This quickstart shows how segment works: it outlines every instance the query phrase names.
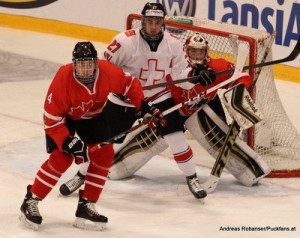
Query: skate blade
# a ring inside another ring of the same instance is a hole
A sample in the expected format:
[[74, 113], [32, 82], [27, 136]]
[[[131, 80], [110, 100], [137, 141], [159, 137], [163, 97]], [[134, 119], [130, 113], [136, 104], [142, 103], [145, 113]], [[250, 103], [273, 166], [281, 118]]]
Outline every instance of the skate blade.
[[214, 192], [219, 182], [219, 180], [220, 178], [214, 175], [210, 175], [208, 179], [203, 183], [201, 183], [201, 186], [205, 189], [208, 194]]
[[73, 224], [74, 227], [87, 230], [104, 231], [106, 228], [106, 223], [98, 222], [93, 222], [83, 218], [76, 218]]
[[199, 203], [204, 205], [205, 203], [205, 198], [201, 198], [196, 200], [200, 201], [199, 202]]
[[19, 216], [19, 219], [24, 226], [35, 231], [37, 231], [40, 225], [32, 222], [27, 219], [23, 213]]

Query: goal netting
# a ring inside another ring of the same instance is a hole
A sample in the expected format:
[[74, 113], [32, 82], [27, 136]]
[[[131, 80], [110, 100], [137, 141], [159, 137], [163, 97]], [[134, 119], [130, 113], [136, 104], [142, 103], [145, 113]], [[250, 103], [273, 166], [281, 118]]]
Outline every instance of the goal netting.
[[[245, 138], [250, 146], [263, 157], [272, 170], [272, 173], [268, 177], [285, 177], [300, 176], [300, 135], [290, 121], [282, 104], [275, 85], [272, 65], [258, 69], [250, 69], [249, 73], [254, 79], [257, 77], [256, 87], [252, 95], [256, 102], [264, 117], [263, 121], [258, 124], [253, 128], [249, 129]], [[254, 64], [272, 60], [272, 44], [275, 36], [265, 31], [256, 29], [192, 17], [178, 16], [166, 16], [166, 29], [175, 35], [184, 43], [189, 36], [197, 32], [203, 35], [209, 42], [209, 54], [214, 58], [223, 58], [233, 63], [235, 62], [236, 54], [236, 50], [233, 39], [239, 44], [244, 44], [249, 50], [249, 54], [246, 64]], [[141, 15], [135, 14], [129, 14], [127, 20], [127, 29], [136, 28], [141, 28]]]

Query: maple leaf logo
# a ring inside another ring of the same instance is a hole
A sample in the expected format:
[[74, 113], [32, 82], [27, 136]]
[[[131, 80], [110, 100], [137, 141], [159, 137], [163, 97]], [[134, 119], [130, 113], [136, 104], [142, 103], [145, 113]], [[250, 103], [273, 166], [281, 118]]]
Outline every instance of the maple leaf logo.
[[188, 100], [196, 96], [197, 96], [197, 90], [196, 92], [195, 88], [193, 88], [189, 90], [184, 90], [183, 88], [181, 96], [184, 100]]
[[81, 102], [81, 105], [79, 105], [75, 107], [71, 107], [70, 110], [69, 114], [77, 117], [81, 117], [88, 113], [91, 108], [92, 108], [94, 104], [92, 100], [88, 101], [90, 102]]

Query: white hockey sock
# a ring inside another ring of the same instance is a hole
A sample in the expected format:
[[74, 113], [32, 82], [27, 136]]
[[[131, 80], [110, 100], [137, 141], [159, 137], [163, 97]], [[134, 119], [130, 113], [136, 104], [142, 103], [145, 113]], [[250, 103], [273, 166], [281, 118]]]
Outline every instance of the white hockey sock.
[[179, 131], [180, 132], [175, 132], [164, 136], [164, 138], [166, 142], [169, 146], [174, 156], [174, 160], [175, 160], [179, 168], [184, 174], [186, 176], [190, 176], [196, 173], [195, 164], [194, 160], [193, 153], [190, 147], [187, 143], [183, 132]]

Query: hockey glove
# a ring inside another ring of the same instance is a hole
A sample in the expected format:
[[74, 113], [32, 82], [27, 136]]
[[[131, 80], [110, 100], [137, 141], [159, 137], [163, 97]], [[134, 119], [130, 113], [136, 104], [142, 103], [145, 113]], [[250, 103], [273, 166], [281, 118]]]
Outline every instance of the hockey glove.
[[149, 121], [148, 126], [151, 128], [155, 128], [157, 125], [158, 122], [161, 126], [165, 126], [166, 124], [166, 120], [162, 117], [164, 117], [161, 111], [152, 104], [151, 103], [151, 102], [142, 101], [141, 108], [142, 115], [144, 115], [148, 113], [152, 115], [153, 116], [152, 120]]
[[216, 79], [216, 75], [213, 69], [210, 68], [202, 64], [197, 64], [195, 65], [194, 65], [191, 71], [191, 76], [199, 76], [198, 81], [197, 79], [196, 83], [200, 83], [201, 86], [205, 87], [213, 83]]
[[82, 140], [77, 137], [67, 137], [63, 143], [62, 148], [66, 153], [71, 154], [74, 158], [76, 164], [81, 164], [81, 163], [89, 161], [88, 148], [88, 147]]

